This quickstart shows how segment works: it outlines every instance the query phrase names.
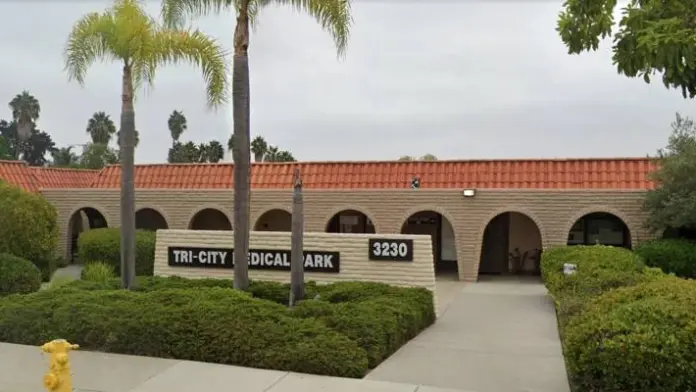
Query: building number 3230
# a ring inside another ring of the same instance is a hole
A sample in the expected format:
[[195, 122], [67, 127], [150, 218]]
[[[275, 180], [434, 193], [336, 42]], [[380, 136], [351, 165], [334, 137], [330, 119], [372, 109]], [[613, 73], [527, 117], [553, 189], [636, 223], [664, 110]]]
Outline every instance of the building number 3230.
[[411, 261], [413, 256], [413, 240], [379, 239], [370, 239], [369, 243], [370, 249], [370, 260], [377, 260], [407, 261]]

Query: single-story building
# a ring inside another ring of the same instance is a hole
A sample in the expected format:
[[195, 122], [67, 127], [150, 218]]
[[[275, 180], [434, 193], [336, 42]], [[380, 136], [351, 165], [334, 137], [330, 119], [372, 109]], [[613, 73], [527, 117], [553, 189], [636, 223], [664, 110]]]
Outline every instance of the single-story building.
[[[480, 274], [532, 272], [538, 267], [538, 255], [543, 248], [554, 245], [598, 243], [629, 247], [650, 237], [644, 226], [643, 199], [645, 191], [655, 186], [647, 177], [655, 168], [655, 163], [647, 158], [614, 158], [610, 159], [548, 159], [510, 160], [257, 163], [252, 164], [251, 226], [254, 230], [290, 231], [292, 203], [292, 174], [295, 167], [300, 169], [304, 185], [305, 230], [344, 233], [399, 233], [431, 235], [437, 272], [455, 274], [460, 280], [475, 281]], [[135, 174], [137, 227], [143, 229], [233, 230], [233, 165], [228, 163], [213, 164], [137, 164]], [[98, 171], [29, 167], [21, 162], [0, 162], [0, 178], [31, 191], [39, 192], [57, 207], [59, 215], [60, 255], [72, 260], [75, 253], [78, 233], [91, 228], [119, 226], [120, 166], [110, 166]]]

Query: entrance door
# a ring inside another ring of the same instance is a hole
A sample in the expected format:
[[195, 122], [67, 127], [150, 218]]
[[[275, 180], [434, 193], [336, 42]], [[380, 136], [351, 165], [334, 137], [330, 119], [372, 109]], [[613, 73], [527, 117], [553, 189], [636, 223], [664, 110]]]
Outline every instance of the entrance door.
[[479, 274], [502, 274], [508, 272], [509, 256], [509, 214], [506, 213], [495, 217], [487, 226], [484, 232], [479, 270]]

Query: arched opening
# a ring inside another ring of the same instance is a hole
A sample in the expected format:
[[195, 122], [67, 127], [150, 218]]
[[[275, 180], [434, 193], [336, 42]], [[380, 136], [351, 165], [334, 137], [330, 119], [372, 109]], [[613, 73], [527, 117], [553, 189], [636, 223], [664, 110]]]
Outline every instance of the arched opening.
[[401, 229], [401, 234], [431, 235], [435, 272], [442, 275], [456, 275], [458, 270], [454, 230], [449, 220], [436, 211], [422, 211], [414, 214], [407, 218]]
[[155, 231], [159, 229], [168, 229], [168, 225], [164, 216], [157, 211], [153, 209], [149, 208], [142, 208], [136, 212], [135, 217], [136, 225], [136, 229], [140, 229], [144, 230]]
[[78, 250], [78, 239], [80, 234], [85, 231], [92, 229], [109, 227], [108, 226], [106, 219], [100, 211], [90, 207], [85, 207], [74, 212], [69, 219], [68, 230], [68, 259], [72, 263], [77, 262]]
[[189, 227], [190, 230], [232, 230], [232, 224], [226, 215], [218, 209], [206, 208], [196, 213], [190, 222]]
[[361, 233], [374, 234], [376, 231], [371, 219], [361, 212], [356, 210], [344, 210], [335, 214], [329, 221], [326, 228], [326, 232], [331, 233]]
[[596, 245], [594, 244], [617, 246], [631, 249], [631, 238], [629, 230], [625, 222], [613, 214], [600, 212], [588, 214], [582, 217], [576, 221], [569, 231], [567, 245]]
[[254, 231], [291, 231], [291, 227], [292, 215], [287, 211], [280, 209], [272, 209], [262, 214], [257, 220], [254, 227]]
[[542, 241], [540, 229], [534, 221], [527, 215], [516, 212], [505, 212], [494, 217], [485, 227], [482, 241], [479, 268], [479, 275], [500, 275], [504, 274], [527, 275], [538, 275], [540, 271], [540, 257], [542, 249]]

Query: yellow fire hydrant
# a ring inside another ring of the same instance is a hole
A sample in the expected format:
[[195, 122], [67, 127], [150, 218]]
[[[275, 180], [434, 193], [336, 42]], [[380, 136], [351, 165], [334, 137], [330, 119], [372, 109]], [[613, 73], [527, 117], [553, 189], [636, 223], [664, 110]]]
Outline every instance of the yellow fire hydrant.
[[71, 344], [63, 339], [57, 339], [45, 344], [41, 346], [41, 350], [46, 353], [50, 354], [49, 360], [50, 364], [49, 371], [44, 375], [43, 382], [44, 386], [48, 391], [55, 392], [72, 392], [72, 387], [71, 376], [68, 352], [79, 348], [79, 345]]

